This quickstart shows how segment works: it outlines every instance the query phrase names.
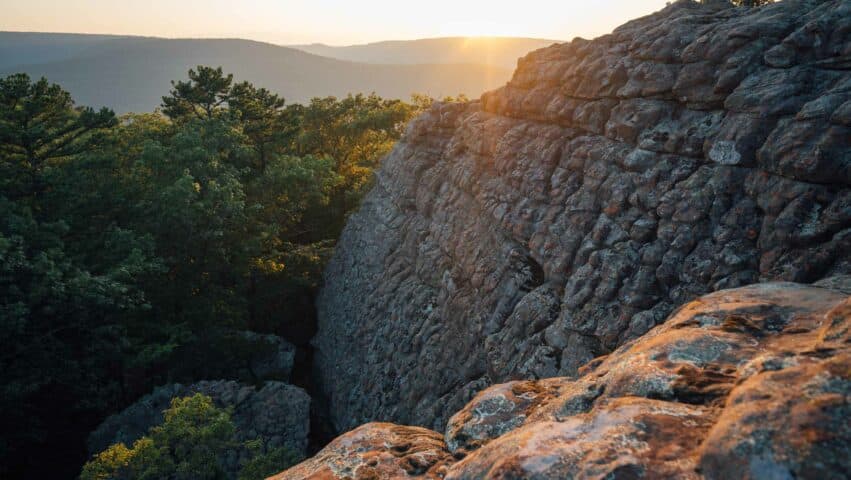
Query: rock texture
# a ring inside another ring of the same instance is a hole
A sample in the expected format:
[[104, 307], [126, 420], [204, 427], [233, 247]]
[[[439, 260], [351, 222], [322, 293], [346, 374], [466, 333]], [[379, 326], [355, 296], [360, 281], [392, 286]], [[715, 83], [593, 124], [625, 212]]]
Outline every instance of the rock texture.
[[281, 380], [286, 381], [290, 379], [295, 359], [296, 349], [294, 345], [282, 338], [274, 335], [243, 331], [236, 334], [244, 344], [243, 348], [249, 347], [250, 352], [243, 367], [246, 373], [237, 371], [241, 378], [251, 378], [255, 380]]
[[[348, 224], [329, 267], [318, 303], [317, 370], [335, 424], [342, 432], [369, 420], [391, 421], [442, 429], [447, 417], [486, 386], [510, 380], [574, 375], [585, 362], [614, 351], [659, 324], [675, 307], [712, 291], [772, 280], [808, 282], [851, 271], [851, 1], [786, 0], [757, 9], [736, 8], [723, 1], [680, 1], [653, 15], [633, 21], [598, 39], [574, 41], [536, 51], [521, 59], [511, 83], [471, 103], [437, 105], [414, 122], [378, 172], [375, 187]], [[702, 429], [705, 407], [675, 406], [676, 412], [659, 416], [658, 422], [694, 421]], [[633, 418], [635, 408], [613, 401], [609, 407], [612, 417]], [[727, 450], [701, 462], [705, 469], [722, 468]], [[780, 377], [769, 388], [783, 388]]]
[[446, 449], [442, 438], [438, 433], [419, 427], [408, 427], [385, 423], [374, 423], [365, 425], [337, 438], [314, 457], [280, 474], [270, 478], [276, 480], [315, 480], [348, 479], [369, 480], [404, 478], [444, 478], [448, 465], [454, 463], [454, 458]]
[[[261, 438], [266, 442], [266, 448], [270, 449], [287, 446], [302, 455], [306, 455], [308, 443], [310, 397], [303, 389], [280, 382], [266, 382], [260, 389], [233, 381], [204, 381], [190, 385], [172, 384], [159, 387], [120, 413], [110, 416], [90, 435], [88, 445], [91, 453], [98, 453], [114, 443], [122, 442], [129, 446], [136, 440], [148, 433], [148, 429], [163, 422], [162, 412], [168, 408], [172, 399], [200, 393], [211, 397], [217, 406], [233, 408], [232, 419], [236, 428], [236, 440], [240, 442]], [[234, 478], [240, 467], [240, 461], [248, 457], [249, 451], [240, 449], [228, 452], [224, 465]]]
[[851, 278], [844, 275], [814, 286], [786, 282], [761, 284], [716, 292], [683, 305], [658, 327], [581, 368], [579, 377], [516, 381], [491, 387], [481, 392], [448, 422], [442, 443], [439, 434], [420, 428], [370, 423], [337, 439], [317, 456], [273, 478], [277, 480], [315, 479], [319, 480], [433, 478], [457, 479], [619, 479], [650, 478], [691, 479], [841, 479], [851, 470]]

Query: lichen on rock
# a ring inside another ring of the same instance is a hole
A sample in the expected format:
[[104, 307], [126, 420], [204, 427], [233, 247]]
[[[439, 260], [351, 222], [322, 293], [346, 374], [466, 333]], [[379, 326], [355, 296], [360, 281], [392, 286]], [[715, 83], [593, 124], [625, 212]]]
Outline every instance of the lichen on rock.
[[851, 295], [851, 276], [831, 278], [816, 286], [785, 282], [759, 284], [707, 294], [680, 307], [661, 326], [582, 367], [578, 376], [506, 383], [486, 388], [450, 419], [443, 436], [422, 428], [370, 423], [340, 437], [313, 458], [273, 478], [280, 480], [298, 479], [335, 480], [366, 478], [527, 479], [656, 478], [684, 479], [844, 478], [851, 467], [851, 423]]
[[272, 480], [313, 480], [350, 479], [367, 480], [413, 478], [435, 479], [444, 478], [447, 468], [454, 460], [446, 450], [439, 434], [420, 427], [407, 427], [384, 423], [372, 423], [360, 427], [336, 439], [314, 457], [278, 475], [269, 478]]

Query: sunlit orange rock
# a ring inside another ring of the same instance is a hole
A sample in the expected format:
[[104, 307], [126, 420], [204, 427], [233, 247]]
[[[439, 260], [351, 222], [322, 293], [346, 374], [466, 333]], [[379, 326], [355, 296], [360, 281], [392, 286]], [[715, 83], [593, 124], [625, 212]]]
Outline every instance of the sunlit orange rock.
[[639, 338], [582, 367], [578, 376], [511, 382], [486, 388], [449, 420], [444, 436], [424, 429], [371, 423], [340, 437], [318, 455], [274, 479], [446, 478], [455, 480], [490, 479], [629, 479], [633, 478], [708, 479], [840, 479], [851, 470], [851, 318], [851, 276], [830, 278], [816, 286], [785, 282], [760, 284], [708, 294], [678, 308], [664, 323]]
[[384, 423], [369, 423], [337, 438], [314, 457], [270, 479], [275, 480], [324, 480], [339, 479], [364, 480], [416, 478], [431, 479], [444, 478], [447, 465], [453, 461], [452, 456], [447, 451], [440, 435], [427, 429], [401, 426]]

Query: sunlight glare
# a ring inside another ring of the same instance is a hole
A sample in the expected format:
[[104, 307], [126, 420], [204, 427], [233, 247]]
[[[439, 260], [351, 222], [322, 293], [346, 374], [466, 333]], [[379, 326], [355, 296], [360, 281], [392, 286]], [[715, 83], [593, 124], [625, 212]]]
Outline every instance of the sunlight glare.
[[438, 32], [438, 36], [457, 37], [468, 37], [482, 39], [489, 37], [503, 37], [507, 36], [516, 37], [523, 36], [527, 34], [522, 26], [515, 24], [503, 24], [494, 22], [478, 20], [467, 20], [465, 21], [455, 21], [442, 25]]

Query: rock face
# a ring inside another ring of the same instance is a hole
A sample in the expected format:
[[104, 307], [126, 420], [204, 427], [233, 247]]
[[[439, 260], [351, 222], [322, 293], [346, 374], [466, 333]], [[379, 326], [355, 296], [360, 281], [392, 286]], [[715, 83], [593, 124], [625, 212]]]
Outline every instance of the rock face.
[[295, 361], [297, 347], [283, 338], [275, 335], [257, 333], [252, 331], [223, 329], [216, 332], [212, 341], [204, 341], [190, 342], [180, 348], [175, 357], [175, 365], [170, 374], [176, 378], [175, 382], [190, 383], [196, 379], [220, 379], [237, 380], [244, 383], [257, 384], [266, 381], [276, 381], [289, 382]]
[[315, 479], [320, 480], [414, 478], [476, 479], [655, 478], [686, 479], [841, 479], [851, 470], [851, 281], [849, 275], [812, 286], [786, 282], [761, 284], [711, 293], [680, 307], [661, 326], [580, 368], [579, 377], [516, 381], [484, 389], [448, 422], [442, 442], [438, 434], [424, 429], [386, 424], [368, 424], [335, 440], [315, 457], [273, 478], [277, 480]]
[[[108, 418], [90, 435], [88, 444], [91, 453], [98, 453], [114, 443], [122, 442], [129, 446], [136, 440], [148, 433], [148, 429], [163, 422], [162, 412], [168, 408], [172, 399], [200, 393], [211, 397], [217, 406], [233, 408], [232, 419], [236, 428], [236, 441], [241, 442], [262, 437], [268, 449], [286, 446], [305, 456], [308, 443], [310, 396], [300, 388], [280, 382], [266, 382], [260, 389], [233, 381], [214, 381], [205, 381], [190, 385], [172, 384], [159, 387], [123, 411]], [[224, 462], [226, 468], [234, 477], [240, 466], [240, 461], [248, 456], [249, 452], [240, 449], [229, 452]]]
[[[616, 350], [660, 323], [677, 306], [713, 291], [767, 281], [810, 282], [851, 269], [851, 1], [788, 0], [756, 9], [736, 8], [723, 1], [697, 2], [681, 0], [653, 15], [633, 21], [598, 39], [574, 41], [536, 51], [521, 59], [511, 83], [470, 103], [437, 105], [415, 121], [377, 173], [376, 184], [358, 213], [351, 218], [328, 268], [318, 304], [317, 371], [334, 423], [342, 432], [368, 421], [390, 421], [442, 429], [448, 416], [486, 386], [511, 380], [574, 375], [585, 362]], [[688, 420], [703, 429], [707, 406], [659, 406], [658, 427]], [[660, 401], [651, 395], [639, 408], [613, 400], [607, 408], [614, 419], [646, 414]], [[701, 459], [703, 469], [723, 468], [730, 452], [725, 450]], [[766, 388], [782, 388], [785, 380], [760, 377]], [[714, 431], [732, 443], [734, 432]], [[673, 473], [676, 461], [661, 459]], [[806, 363], [795, 376], [809, 376]]]
[[343, 479], [373, 480], [400, 478], [443, 478], [447, 471], [447, 466], [454, 463], [454, 458], [446, 449], [440, 434], [420, 427], [408, 427], [385, 423], [375, 423], [365, 425], [337, 438], [314, 457], [272, 478], [276, 480]]
[[243, 368], [248, 371], [250, 377], [242, 373], [242, 377], [264, 380], [278, 379], [283, 380], [289, 380], [292, 372], [296, 351], [296, 346], [278, 336], [247, 331], [243, 331], [236, 335], [251, 348], [252, 354], [247, 356], [247, 363]]

